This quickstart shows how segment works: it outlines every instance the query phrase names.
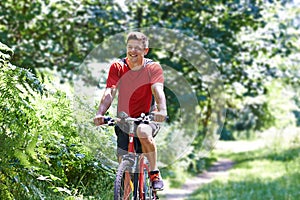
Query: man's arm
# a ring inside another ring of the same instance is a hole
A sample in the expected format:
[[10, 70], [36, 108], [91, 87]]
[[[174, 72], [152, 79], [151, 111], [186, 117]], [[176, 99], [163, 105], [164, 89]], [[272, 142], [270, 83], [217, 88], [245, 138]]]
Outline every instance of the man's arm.
[[154, 119], [156, 121], [161, 122], [165, 121], [167, 114], [167, 110], [165, 94], [163, 88], [163, 84], [161, 83], [156, 83], [151, 86], [151, 87], [153, 95], [154, 95], [155, 101], [157, 105], [158, 112], [155, 112]]
[[115, 88], [106, 88], [103, 95], [101, 100], [100, 103], [97, 113], [94, 119], [94, 122], [96, 126], [100, 125], [104, 123], [104, 118], [103, 120], [104, 115], [111, 105], [112, 102], [115, 96], [117, 89]]

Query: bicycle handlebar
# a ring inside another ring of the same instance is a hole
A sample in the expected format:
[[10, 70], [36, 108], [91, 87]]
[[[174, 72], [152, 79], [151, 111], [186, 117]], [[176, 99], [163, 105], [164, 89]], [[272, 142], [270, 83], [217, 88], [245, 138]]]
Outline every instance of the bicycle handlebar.
[[[109, 116], [104, 118], [104, 124], [107, 124], [109, 126], [113, 126], [118, 122], [141, 122], [147, 124], [151, 123], [149, 122], [154, 122], [153, 120], [154, 116], [152, 115], [146, 115], [143, 113], [142, 112], [141, 117], [135, 118], [130, 117], [126, 115], [127, 116], [121, 116], [121, 118], [115, 118], [109, 117]], [[158, 123], [157, 121], [156, 123]]]

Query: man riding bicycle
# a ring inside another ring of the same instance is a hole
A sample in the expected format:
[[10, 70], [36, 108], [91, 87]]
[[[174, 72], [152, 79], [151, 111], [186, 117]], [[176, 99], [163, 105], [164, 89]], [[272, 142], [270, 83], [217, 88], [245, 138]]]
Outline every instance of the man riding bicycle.
[[[94, 119], [95, 126], [104, 124], [104, 115], [109, 108], [114, 98], [117, 91], [118, 91], [118, 112], [122, 111], [127, 113], [131, 117], [140, 117], [141, 113], [149, 114], [151, 111], [154, 115], [154, 121], [159, 122], [165, 121], [167, 115], [166, 100], [163, 88], [164, 79], [163, 75], [163, 71], [160, 64], [144, 57], [149, 52], [148, 39], [143, 33], [137, 32], [132, 32], [128, 34], [126, 42], [127, 44], [126, 58], [120, 60], [111, 64], [106, 84], [106, 88], [100, 103], [97, 114]], [[152, 184], [153, 190], [162, 190], [164, 185], [157, 166], [157, 151], [154, 137], [157, 133], [160, 127], [154, 123], [149, 124], [139, 124], [136, 128], [138, 138], [141, 148], [137, 153], [144, 153], [149, 162], [150, 168], [150, 177]], [[126, 131], [126, 125], [118, 124], [115, 128], [117, 139], [118, 154], [119, 160], [121, 156], [127, 153], [128, 147], [128, 135]], [[153, 111], [152, 97], [154, 97], [156, 110]]]

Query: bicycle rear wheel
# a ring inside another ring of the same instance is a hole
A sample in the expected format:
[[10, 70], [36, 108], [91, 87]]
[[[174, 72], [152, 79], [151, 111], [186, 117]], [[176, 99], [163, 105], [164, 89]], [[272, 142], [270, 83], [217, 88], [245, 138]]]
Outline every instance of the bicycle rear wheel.
[[132, 200], [134, 195], [133, 190], [134, 192], [134, 187], [133, 183], [131, 179], [131, 172], [130, 174], [131, 166], [131, 162], [128, 160], [123, 160], [120, 164], [117, 171], [116, 178], [114, 186], [114, 200]]
[[148, 171], [146, 170], [144, 170], [144, 187], [143, 185], [144, 191], [144, 199], [146, 200], [150, 200], [154, 199], [152, 197], [152, 192], [150, 184], [150, 181], [148, 175]]

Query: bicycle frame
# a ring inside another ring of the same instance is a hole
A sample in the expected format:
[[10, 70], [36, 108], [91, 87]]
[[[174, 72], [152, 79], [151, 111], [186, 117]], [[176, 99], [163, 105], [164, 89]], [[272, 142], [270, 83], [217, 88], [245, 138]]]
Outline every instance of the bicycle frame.
[[[134, 118], [132, 118], [126, 117], [128, 118], [124, 118], [125, 122], [129, 124], [129, 129], [128, 133], [129, 137], [128, 150], [128, 154], [122, 156], [122, 160], [129, 160], [132, 165], [131, 172], [127, 171], [125, 172], [124, 185], [128, 185], [127, 186], [124, 190], [124, 196], [126, 200], [129, 199], [129, 195], [133, 190], [134, 199], [137, 199], [138, 191], [139, 193], [139, 200], [145, 200], [145, 196], [147, 191], [146, 192], [144, 187], [145, 181], [145, 176], [144, 172], [146, 172], [150, 175], [150, 170], [148, 165], [145, 162], [145, 158], [143, 154], [138, 155], [136, 152], [134, 142], [134, 137], [138, 137], [137, 136], [134, 130], [134, 125], [135, 121], [139, 121]], [[134, 178], [132, 184], [130, 173], [134, 172]], [[156, 191], [153, 191], [153, 197], [150, 198], [156, 199]], [[148, 189], [151, 190], [151, 188]]]
[[[139, 187], [140, 200], [144, 200], [145, 194], [146, 192], [144, 187], [143, 187], [145, 183], [144, 182], [145, 179], [144, 174], [144, 169], [149, 175], [150, 171], [149, 167], [145, 162], [145, 158], [143, 154], [139, 155], [136, 154], [134, 144], [134, 137], [136, 137], [136, 135], [134, 132], [134, 122], [132, 121], [129, 122], [130, 125], [129, 136], [128, 153], [136, 155], [135, 158], [135, 164], [139, 163], [139, 166], [134, 166], [134, 168], [137, 167], [139, 169], [134, 171], [135, 174], [134, 179], [135, 177], [134, 184], [134, 195], [136, 198], [137, 194], [137, 189], [139, 184], [142, 187]], [[137, 181], [136, 178], [139, 173], [138, 180], [139, 183], [135, 182]]]
[[[148, 174], [150, 173], [150, 172], [149, 168], [147, 164], [145, 164], [144, 160], [144, 156], [142, 155], [140, 159], [140, 165], [139, 169], [141, 170], [140, 172], [139, 181], [140, 185], [144, 186], [145, 182], [144, 184], [145, 179], [143, 171], [145, 169]], [[144, 200], [145, 194], [147, 191], [146, 192], [144, 187], [140, 187], [139, 189], [140, 194], [142, 194], [142, 200]]]

